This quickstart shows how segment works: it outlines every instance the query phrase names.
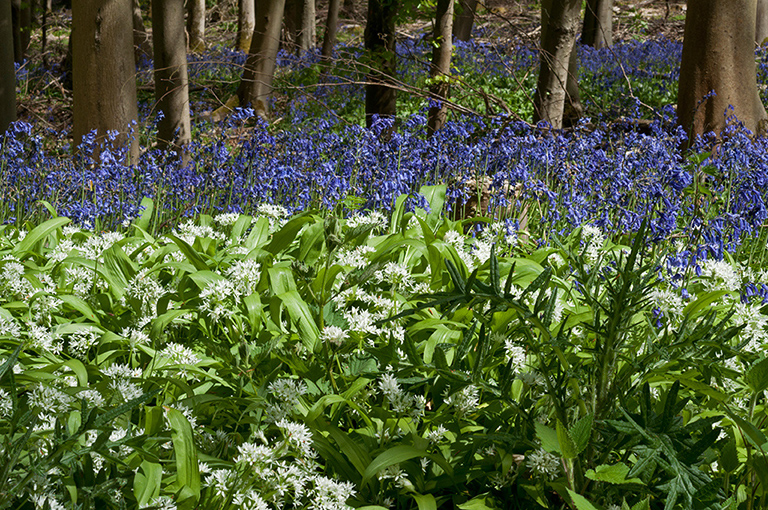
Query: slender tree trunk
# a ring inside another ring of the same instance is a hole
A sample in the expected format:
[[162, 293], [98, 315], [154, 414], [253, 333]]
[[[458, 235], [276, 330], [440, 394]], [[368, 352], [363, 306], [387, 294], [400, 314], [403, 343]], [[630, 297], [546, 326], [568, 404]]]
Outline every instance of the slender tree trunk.
[[145, 28], [139, 0], [132, 0], [133, 26], [133, 41], [135, 57], [135, 61], [138, 66], [142, 58], [150, 58], [152, 54], [152, 49], [147, 32]]
[[161, 149], [172, 148], [183, 156], [183, 147], [191, 141], [188, 89], [187, 60], [184, 27], [184, 0], [152, 0], [152, 12], [154, 43], [154, 75], [157, 110], [164, 114], [158, 125], [157, 146]]
[[534, 122], [546, 121], [555, 129], [562, 128], [566, 102], [568, 97], [567, 88], [571, 58], [576, 39], [581, 4], [580, 0], [543, 0], [542, 5], [542, 38], [540, 54], [540, 71], [534, 101]]
[[432, 83], [430, 87], [431, 101], [438, 103], [430, 106], [428, 114], [428, 131], [430, 135], [442, 128], [446, 121], [448, 109], [444, 103], [449, 94], [449, 84], [452, 47], [452, 32], [454, 0], [438, 0], [434, 32], [434, 43], [430, 76]]
[[271, 93], [277, 53], [279, 48], [281, 25], [285, 4], [285, 0], [258, 0], [256, 4], [256, 23], [253, 37], [243, 76], [238, 91], [240, 105], [245, 106], [250, 104], [257, 115], [266, 118], [269, 112], [269, 101]]
[[205, 16], [206, 10], [205, 0], [187, 0], [187, 24], [188, 46], [189, 51], [193, 53], [201, 53], [205, 51]]
[[119, 145], [130, 143], [130, 158], [135, 162], [138, 156], [138, 145], [134, 136], [129, 143], [127, 135], [132, 123], [137, 121], [137, 100], [133, 43], [132, 4], [126, 1], [76, 0], [72, 8], [73, 82], [74, 87], [73, 100], [74, 144], [76, 148], [90, 131], [95, 130], [99, 141], [110, 131], [116, 131], [120, 133], [115, 143]]
[[399, 0], [368, 0], [368, 17], [364, 35], [366, 49], [370, 57], [371, 67], [368, 77], [370, 84], [366, 85], [366, 124], [369, 128], [372, 124], [374, 114], [383, 117], [396, 117], [396, 90], [392, 85], [397, 60], [395, 50], [395, 16], [398, 10]]
[[765, 43], [768, 38], [768, 0], [757, 0], [756, 21], [756, 26], [755, 43], [759, 46]]
[[301, 29], [298, 35], [297, 42], [300, 51], [305, 52], [312, 51], [316, 45], [316, 15], [315, 0], [303, 0], [301, 23]]
[[566, 85], [566, 99], [564, 107], [563, 120], [563, 127], [570, 127], [576, 125], [583, 114], [583, 106], [580, 100], [580, 92], [578, 80], [578, 40], [574, 45], [569, 60], [568, 75]]
[[[677, 113], [680, 125], [688, 132], [691, 140], [696, 136], [711, 131], [720, 132], [726, 125], [726, 115], [731, 106], [738, 119], [748, 129], [754, 132], [763, 132], [768, 116], [759, 96], [756, 77], [756, 67], [754, 55], [756, 0], [689, 0], [686, 18], [679, 84]], [[710, 95], [710, 91], [714, 91], [716, 96]]]
[[353, 19], [356, 17], [357, 13], [355, 2], [355, 0], [343, 0], [341, 11], [342, 16], [347, 19]]
[[0, 134], [4, 133], [10, 123], [16, 120], [16, 89], [12, 21], [11, 0], [0, 0]]
[[43, 0], [43, 9], [41, 27], [41, 51], [44, 69], [48, 69], [47, 41], [48, 37], [48, 21], [52, 13], [52, 0]]
[[339, 13], [341, 2], [341, 0], [330, 0], [329, 5], [325, 31], [324, 35], [321, 55], [324, 60], [330, 59], [337, 39], [337, 34], [339, 19]]
[[612, 46], [613, 40], [612, 16], [613, 0], [587, 0], [586, 6], [581, 40], [582, 44], [598, 48], [608, 47]]
[[238, 0], [238, 32], [236, 42], [236, 49], [246, 52], [250, 49], [251, 42], [253, 35], [255, 23], [255, 0]]
[[458, 14], [454, 22], [453, 31], [454, 38], [465, 42], [470, 40], [471, 36], [477, 2], [477, 0], [459, 0], [459, 7]]

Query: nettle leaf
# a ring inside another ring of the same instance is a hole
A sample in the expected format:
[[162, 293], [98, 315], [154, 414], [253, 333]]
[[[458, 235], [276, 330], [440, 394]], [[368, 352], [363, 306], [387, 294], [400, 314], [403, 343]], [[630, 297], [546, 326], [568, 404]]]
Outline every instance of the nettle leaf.
[[573, 491], [569, 488], [567, 490], [577, 510], [598, 510], [591, 502], [584, 497]]
[[755, 393], [759, 393], [768, 388], [768, 358], [765, 358], [753, 365], [748, 371], [746, 375], [746, 382]]
[[562, 423], [558, 419], [556, 426], [556, 434], [563, 457], [567, 459], [575, 459], [578, 455], [578, 448], [572, 436]]
[[644, 483], [638, 478], [627, 478], [630, 468], [622, 462], [614, 465], [599, 465], [593, 470], [591, 469], [586, 472], [585, 476], [590, 479], [596, 481], [604, 482], [612, 484], [628, 484], [626, 483], [640, 484]]
[[570, 430], [570, 434], [576, 445], [577, 453], [581, 453], [588, 446], [593, 424], [593, 414], [588, 414], [575, 423]]

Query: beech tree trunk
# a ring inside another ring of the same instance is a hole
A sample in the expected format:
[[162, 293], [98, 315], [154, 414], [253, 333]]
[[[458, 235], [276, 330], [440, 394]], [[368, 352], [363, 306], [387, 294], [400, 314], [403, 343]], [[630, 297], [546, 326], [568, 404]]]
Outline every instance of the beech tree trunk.
[[321, 55], [324, 60], [328, 60], [332, 55], [333, 49], [336, 43], [339, 19], [339, 13], [341, 4], [341, 0], [330, 0], [329, 5], [325, 31], [323, 41]]
[[312, 50], [315, 46], [316, 35], [315, 6], [314, 0], [286, 0], [285, 11], [285, 45], [300, 53]]
[[448, 109], [444, 103], [449, 94], [449, 85], [451, 57], [453, 45], [452, 38], [454, 0], [438, 0], [436, 14], [433, 43], [434, 43], [430, 76], [433, 82], [430, 86], [431, 100], [437, 103], [429, 107], [428, 116], [428, 131], [430, 135], [442, 128], [446, 121]]
[[14, 53], [14, 61], [21, 64], [24, 60], [30, 42], [32, 13], [32, 0], [11, 0], [12, 10], [12, 33], [13, 41], [12, 46]]
[[249, 51], [254, 30], [255, 22], [255, 0], [238, 0], [238, 32], [236, 42], [236, 49], [245, 52]]
[[612, 16], [613, 0], [587, 0], [586, 6], [581, 40], [582, 44], [598, 48], [611, 47], [613, 42]]
[[[137, 99], [133, 45], [132, 4], [126, 1], [78, 0], [73, 3], [72, 13], [73, 101], [73, 128], [75, 150], [82, 140], [92, 130], [97, 130], [97, 140], [102, 140], [108, 131], [116, 131], [120, 133], [115, 143], [121, 145], [128, 143], [128, 131], [137, 120]], [[130, 142], [130, 157], [135, 162], [138, 157], [138, 144], [134, 136]]]
[[[135, 61], [138, 66], [142, 58], [150, 58], [152, 54], [152, 49], [147, 32], [145, 28], [139, 0], [132, 0], [133, 24], [133, 41], [135, 56]], [[183, 11], [182, 13], [182, 20], [183, 18]]]
[[[573, 73], [568, 69], [576, 69], [572, 61], [578, 30], [581, 0], [543, 0], [542, 5], [542, 22], [540, 58], [540, 72], [534, 99], [534, 122], [546, 121], [555, 129], [562, 129], [566, 103], [570, 104], [572, 110], [577, 111], [581, 108], [577, 97], [570, 96], [568, 91], [575, 92], [579, 90], [576, 83], [568, 85], [568, 79], [576, 81]], [[567, 114], [572, 117], [573, 112]]]
[[463, 41], [470, 41], [477, 2], [477, 0], [459, 0], [459, 6], [458, 13], [454, 22], [453, 29], [453, 35], [455, 39]]
[[250, 50], [246, 62], [243, 76], [238, 89], [239, 102], [241, 106], [251, 105], [256, 114], [264, 118], [268, 117], [271, 92], [277, 53], [279, 48], [281, 25], [285, 4], [285, 0], [258, 0], [256, 4], [256, 22]]
[[756, 21], [756, 26], [755, 41], [758, 46], [760, 46], [764, 44], [768, 38], [768, 0], [757, 0]]
[[201, 53], [205, 51], [205, 16], [206, 10], [205, 0], [187, 0], [187, 24], [188, 48], [191, 53]]
[[16, 120], [16, 89], [13, 36], [12, 23], [11, 0], [0, 0], [0, 134], [4, 133], [10, 123]]
[[397, 13], [399, 0], [368, 0], [368, 17], [364, 34], [365, 46], [370, 58], [371, 68], [367, 78], [370, 84], [366, 85], [366, 124], [369, 128], [372, 124], [374, 114], [383, 117], [396, 117], [396, 89], [392, 87], [395, 73], [397, 60], [395, 50], [395, 17]]
[[171, 148], [183, 156], [183, 147], [191, 141], [188, 89], [187, 60], [184, 27], [184, 0], [152, 0], [152, 12], [154, 43], [154, 75], [157, 110], [165, 114], [158, 124], [157, 146], [161, 149]]
[[[728, 107], [733, 105], [733, 112], [746, 128], [754, 132], [763, 132], [768, 116], [759, 96], [756, 77], [756, 66], [754, 52], [757, 0], [689, 0], [686, 17], [678, 96], [678, 117], [680, 125], [688, 132], [691, 142], [695, 136], [711, 131], [719, 133], [726, 125], [726, 116]], [[714, 91], [716, 95], [711, 97], [710, 91]]]

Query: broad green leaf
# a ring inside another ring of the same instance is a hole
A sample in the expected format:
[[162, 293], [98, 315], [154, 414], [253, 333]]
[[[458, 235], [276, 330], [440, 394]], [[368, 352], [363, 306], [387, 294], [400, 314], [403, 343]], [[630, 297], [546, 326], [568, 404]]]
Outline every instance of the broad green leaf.
[[575, 459], [578, 455], [578, 449], [576, 444], [569, 432], [562, 423], [558, 419], [556, 426], [556, 433], [557, 437], [563, 457], [567, 459]]
[[572, 427], [570, 431], [570, 434], [577, 448], [577, 453], [581, 453], [588, 446], [593, 424], [593, 414], [588, 414], [576, 422]]
[[720, 465], [727, 473], [733, 473], [740, 467], [741, 463], [739, 462], [737, 449], [735, 439], [730, 439], [723, 447], [720, 453]]
[[168, 237], [173, 240], [176, 245], [185, 256], [190, 263], [199, 271], [204, 271], [209, 270], [207, 263], [195, 249], [185, 241], [173, 235], [169, 235]]
[[604, 482], [612, 484], [620, 484], [631, 483], [642, 484], [643, 482], [638, 478], [631, 478], [627, 479], [627, 475], [631, 469], [628, 466], [622, 463], [610, 465], [599, 465], [593, 470], [588, 470], [585, 475], [589, 479], [596, 481]]
[[163, 470], [160, 464], [144, 460], [141, 464], [134, 478], [134, 496], [138, 503], [139, 508], [147, 506], [149, 502], [158, 497], [160, 492]]
[[70, 307], [92, 322], [100, 325], [100, 319], [94, 312], [89, 304], [84, 300], [74, 295], [68, 294], [58, 294], [57, 298]]
[[140, 206], [141, 204], [142, 211], [139, 217], [134, 221], [134, 225], [146, 232], [149, 232], [151, 220], [154, 212], [154, 204], [153, 200], [149, 197], [144, 197], [141, 201]]
[[310, 352], [314, 352], [320, 346], [319, 337], [320, 333], [316, 324], [315, 320], [307, 303], [303, 301], [299, 293], [295, 290], [291, 290], [275, 296], [283, 303], [293, 321], [297, 324], [302, 343]]
[[268, 252], [276, 255], [289, 247], [305, 224], [312, 220], [309, 211], [294, 217], [273, 234], [272, 239], [268, 245], [263, 248]]
[[536, 434], [540, 441], [544, 450], [550, 453], [561, 453], [560, 445], [557, 432], [553, 429], [541, 423], [537, 422], [535, 424]]
[[16, 257], [22, 258], [22, 256], [34, 248], [37, 243], [45, 239], [53, 232], [65, 225], [71, 222], [70, 218], [63, 217], [57, 217], [44, 222], [33, 229], [12, 249], [11, 254]]
[[726, 407], [725, 410], [731, 419], [735, 422], [739, 429], [745, 437], [749, 439], [752, 444], [758, 448], [760, 448], [768, 442], [768, 439], [762, 431], [752, 423], [739, 416]]
[[461, 510], [496, 510], [499, 508], [495, 505], [491, 506], [488, 503], [489, 496], [486, 494], [484, 495], [476, 496], [469, 500], [463, 503], [456, 506]]
[[431, 494], [426, 494], [412, 493], [413, 498], [416, 500], [419, 510], [436, 510], [437, 507], [435, 497]]
[[168, 421], [171, 427], [171, 434], [176, 464], [176, 482], [178, 490], [183, 490], [186, 486], [191, 492], [190, 496], [195, 502], [199, 500], [200, 492], [200, 478], [197, 455], [192, 428], [184, 414], [177, 410], [169, 407], [164, 407]]
[[748, 371], [746, 375], [746, 382], [755, 393], [759, 393], [768, 388], [768, 358], [765, 358], [753, 365]]
[[575, 505], [577, 510], [598, 510], [591, 502], [582, 496], [568, 488], [567, 490]]
[[439, 455], [433, 455], [423, 450], [407, 445], [400, 445], [391, 448], [380, 454], [368, 465], [364, 473], [361, 485], [365, 485], [370, 480], [379, 472], [387, 467], [416, 458], [427, 457], [434, 461], [450, 474], [452, 470], [450, 465], [446, 463], [444, 458]]

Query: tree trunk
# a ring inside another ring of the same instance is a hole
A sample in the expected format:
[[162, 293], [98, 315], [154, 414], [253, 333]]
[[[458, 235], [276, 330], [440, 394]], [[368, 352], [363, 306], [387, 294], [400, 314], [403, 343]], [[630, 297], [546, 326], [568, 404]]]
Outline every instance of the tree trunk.
[[238, 0], [238, 32], [236, 42], [236, 49], [246, 52], [250, 49], [251, 42], [253, 35], [255, 23], [255, 0]]
[[[754, 132], [763, 132], [768, 116], [759, 96], [756, 77], [756, 67], [754, 55], [756, 0], [689, 0], [686, 18], [678, 95], [678, 117], [680, 125], [688, 132], [691, 142], [694, 136], [711, 131], [720, 132], [726, 125], [727, 108], [733, 105], [733, 112], [746, 128]], [[710, 91], [714, 91], [717, 96], [710, 96]]]
[[612, 37], [612, 16], [613, 0], [587, 0], [586, 6], [581, 40], [582, 44], [598, 48], [611, 47], [613, 42]]
[[757, 0], [756, 21], [756, 28], [755, 41], [758, 46], [760, 46], [764, 44], [768, 38], [768, 0]]
[[455, 39], [463, 41], [469, 41], [471, 37], [471, 33], [474, 21], [477, 0], [459, 0], [460, 9], [454, 23], [453, 30], [453, 35]]
[[575, 76], [568, 71], [572, 65], [571, 60], [575, 45], [581, 4], [580, 0], [543, 0], [542, 5], [542, 31], [540, 55], [540, 71], [534, 101], [534, 122], [546, 121], [555, 129], [561, 129], [567, 101], [569, 103], [568, 86], [568, 79], [575, 80]]
[[205, 0], [187, 0], [187, 24], [188, 48], [191, 53], [201, 53], [205, 51], [205, 14], [206, 10]]
[[44, 69], [48, 69], [47, 41], [48, 37], [48, 26], [49, 20], [52, 14], [52, 0], [43, 0], [43, 4], [42, 9], [43, 9], [41, 27], [41, 51]]
[[0, 0], [0, 134], [4, 133], [10, 123], [16, 120], [16, 87], [15, 74], [11, 0]]
[[448, 111], [444, 101], [449, 96], [449, 84], [452, 47], [452, 32], [454, 0], [438, 0], [435, 23], [433, 43], [433, 51], [430, 75], [432, 82], [430, 86], [430, 100], [436, 104], [431, 105], [428, 112], [428, 131], [430, 135], [442, 128], [446, 121]]
[[152, 54], [152, 48], [144, 24], [139, 0], [132, 0], [133, 24], [133, 39], [135, 62], [137, 65], [141, 62], [142, 58], [150, 58]]
[[341, 9], [341, 13], [345, 19], [353, 19], [356, 17], [357, 13], [355, 2], [355, 0], [343, 0], [342, 8]]
[[188, 89], [187, 62], [184, 28], [184, 0], [152, 0], [152, 12], [154, 43], [154, 75], [157, 110], [165, 114], [158, 124], [157, 146], [161, 149], [172, 148], [183, 156], [183, 147], [191, 141]]
[[301, 53], [312, 50], [315, 45], [316, 34], [315, 11], [315, 7], [314, 0], [286, 0], [285, 11], [285, 46], [294, 49], [297, 53]]
[[366, 85], [366, 126], [371, 127], [374, 114], [383, 117], [396, 117], [396, 89], [392, 87], [397, 61], [395, 50], [395, 16], [398, 10], [398, 0], [368, 0], [368, 16], [364, 35], [365, 47], [370, 57], [371, 67], [368, 77], [370, 84]]
[[[73, 75], [73, 117], [74, 143], [75, 149], [90, 131], [97, 130], [97, 140], [101, 140], [112, 130], [120, 133], [115, 143], [120, 146], [128, 142], [128, 131], [137, 120], [137, 101], [132, 26], [132, 7], [130, 2], [124, 1], [105, 2], [101, 0], [78, 0], [73, 3], [72, 15]], [[130, 143], [130, 158], [135, 162], [138, 156], [138, 144], [134, 136]]]
[[15, 62], [20, 63], [24, 62], [25, 54], [30, 44], [32, 13], [32, 0], [11, 0], [12, 10], [12, 33], [13, 41], [12, 46], [14, 53], [14, 58]]
[[333, 49], [336, 43], [339, 18], [339, 13], [341, 0], [330, 0], [329, 5], [325, 31], [323, 41], [321, 55], [324, 60], [330, 59], [332, 55]]
[[277, 53], [279, 48], [281, 25], [285, 4], [285, 0], [258, 0], [256, 4], [256, 23], [253, 37], [243, 76], [238, 91], [240, 105], [244, 106], [251, 105], [257, 115], [266, 118], [269, 112], [269, 101], [271, 93]]

